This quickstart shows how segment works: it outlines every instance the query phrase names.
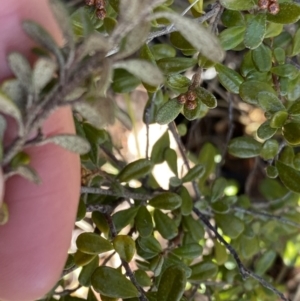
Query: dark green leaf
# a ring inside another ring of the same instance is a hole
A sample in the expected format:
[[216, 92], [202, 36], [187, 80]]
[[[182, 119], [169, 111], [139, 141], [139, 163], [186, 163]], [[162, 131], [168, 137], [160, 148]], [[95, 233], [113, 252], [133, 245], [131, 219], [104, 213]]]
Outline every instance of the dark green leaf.
[[[99, 293], [106, 296], [113, 298], [125, 298], [123, 299], [134, 297], [138, 297], [139, 293], [136, 287], [132, 284], [130, 280], [129, 280], [117, 270], [106, 266], [102, 266], [97, 268], [93, 274], [91, 279], [93, 288]], [[112, 282], [115, 285], [111, 285]]]
[[110, 242], [99, 235], [92, 233], [82, 233], [77, 237], [76, 244], [79, 250], [84, 253], [91, 254], [98, 254], [112, 250], [113, 248]]
[[260, 143], [251, 137], [239, 137], [232, 139], [229, 144], [228, 149], [229, 153], [237, 157], [242, 158], [248, 158], [255, 157], [259, 155], [262, 147], [261, 143]]
[[225, 214], [216, 214], [215, 217], [217, 223], [220, 228], [222, 229], [223, 233], [231, 238], [237, 238], [244, 230], [244, 224], [240, 219], [233, 215]]
[[133, 91], [141, 82], [141, 80], [137, 78], [127, 71], [122, 69], [116, 69], [115, 68], [113, 77], [112, 88], [115, 92], [120, 93], [125, 93]]
[[177, 57], [175, 58], [163, 58], [157, 61], [157, 64], [164, 74], [174, 74], [183, 72], [197, 64], [197, 62], [195, 59], [182, 57]]
[[176, 55], [176, 50], [171, 46], [167, 44], [163, 43], [159, 44], [156, 44], [151, 47], [151, 50], [156, 61], [157, 60], [164, 58], [171, 57], [175, 57]]
[[253, 62], [256, 68], [261, 72], [269, 72], [272, 66], [272, 52], [270, 48], [262, 43], [261, 45], [256, 48], [252, 51], [252, 56]]
[[300, 178], [300, 172], [296, 170], [292, 167], [285, 164], [279, 161], [276, 161], [276, 167], [278, 170], [279, 176], [283, 184], [290, 190], [297, 193], [300, 193], [300, 188], [299, 184]]
[[239, 26], [244, 25], [244, 16], [241, 12], [237, 11], [230, 10], [226, 10], [222, 13], [221, 20], [224, 26], [229, 27]]
[[141, 206], [139, 209], [135, 218], [135, 226], [141, 237], [146, 237], [150, 236], [153, 230], [153, 224], [151, 215], [148, 210], [145, 206]]
[[238, 94], [240, 85], [242, 84], [244, 80], [243, 79], [237, 72], [225, 66], [220, 64], [216, 64], [215, 68], [218, 73], [218, 77], [222, 85], [230, 92], [236, 94]]
[[116, 212], [112, 217], [113, 222], [116, 228], [117, 233], [118, 232], [133, 221], [137, 213], [138, 209], [138, 207], [132, 207], [130, 208]]
[[176, 31], [175, 31], [170, 34], [170, 41], [174, 47], [175, 47], [181, 50], [195, 50], [195, 48], [184, 38], [180, 32]]
[[167, 268], [163, 273], [158, 287], [157, 294], [157, 300], [162, 301], [180, 301], [185, 289], [186, 283], [186, 278], [185, 271], [179, 266], [174, 266]]
[[228, 28], [222, 31], [219, 36], [220, 42], [224, 50], [229, 50], [233, 49], [242, 43], [244, 39], [245, 26], [244, 25], [242, 26], [237, 26]]
[[190, 214], [193, 208], [193, 201], [186, 187], [182, 186], [180, 190], [180, 195], [182, 199], [182, 203], [180, 208], [181, 210], [182, 215], [184, 215], [185, 216]]
[[282, 127], [285, 123], [288, 117], [288, 113], [284, 110], [285, 111], [278, 111], [275, 113], [273, 115], [270, 121], [270, 127], [275, 129], [278, 128]]
[[182, 220], [183, 220], [183, 224], [185, 231], [189, 233], [192, 237], [194, 241], [198, 243], [204, 236], [204, 229], [202, 225], [199, 220], [195, 220], [191, 215], [187, 216], [184, 216]]
[[157, 209], [154, 210], [154, 216], [153, 214], [156, 229], [161, 235], [164, 238], [168, 240], [170, 240], [177, 236], [178, 232], [177, 226], [174, 220], [173, 220], [165, 213]]
[[176, 98], [173, 98], [162, 105], [159, 109], [155, 117], [156, 122], [163, 125], [163, 124], [167, 124], [173, 121], [178, 115], [182, 109], [183, 107], [183, 105], [178, 102]]
[[271, 69], [271, 71], [272, 73], [282, 77], [287, 77], [291, 79], [295, 78], [298, 74], [298, 69], [294, 66], [291, 64], [283, 64], [285, 65], [276, 66]]
[[205, 89], [201, 87], [199, 87], [195, 89], [195, 91], [197, 95], [199, 100], [205, 104], [208, 108], [212, 109], [216, 107], [217, 105], [217, 100], [215, 96], [212, 93]]
[[250, 19], [247, 23], [244, 40], [245, 45], [247, 48], [254, 49], [258, 47], [261, 43], [263, 40], [266, 33], [266, 15], [264, 14], [257, 14], [257, 15]]
[[153, 146], [151, 154], [151, 160], [153, 163], [158, 164], [162, 163], [164, 160], [164, 151], [170, 147], [170, 140], [168, 131], [166, 131], [155, 143]]
[[272, 266], [274, 261], [276, 258], [276, 252], [273, 250], [268, 250], [259, 258], [255, 265], [255, 273], [256, 273], [261, 276]]
[[133, 179], [138, 179], [150, 173], [153, 167], [153, 162], [149, 160], [145, 159], [140, 159], [130, 163], [121, 170], [117, 177], [117, 179], [121, 182], [127, 182]]
[[273, 15], [268, 13], [267, 16], [267, 20], [272, 22], [277, 23], [285, 24], [294, 23], [298, 21], [300, 17], [300, 6], [295, 3], [290, 3], [286, 2], [284, 3], [280, 3], [279, 6], [279, 12], [275, 15]]
[[285, 110], [285, 108], [284, 106], [277, 96], [272, 93], [264, 91], [258, 93], [258, 103], [264, 111], [271, 112], [276, 112], [281, 110]]
[[188, 89], [188, 88], [191, 83], [190, 78], [189, 80], [186, 76], [179, 74], [172, 74], [174, 75], [170, 75], [167, 77], [166, 84], [169, 88], [178, 93], [185, 93]]
[[279, 145], [277, 141], [278, 140], [273, 139], [269, 139], [264, 143], [260, 154], [264, 160], [266, 160], [273, 159], [277, 154], [279, 149]]
[[188, 106], [184, 106], [183, 114], [187, 120], [193, 120], [201, 118], [205, 116], [208, 110], [208, 107], [201, 102], [199, 98], [197, 98], [196, 101], [196, 108], [191, 110], [186, 107]]
[[193, 259], [198, 257], [201, 256], [203, 249], [199, 244], [195, 243], [188, 243], [190, 244], [186, 244], [177, 248], [172, 251], [174, 254], [180, 257], [189, 259]]
[[83, 286], [88, 287], [91, 285], [91, 277], [96, 268], [99, 266], [99, 258], [97, 255], [91, 262], [83, 267], [79, 275], [78, 279], [79, 283]]
[[300, 143], [300, 124], [298, 123], [288, 123], [283, 126], [282, 133], [287, 142], [292, 145], [299, 145]]
[[163, 192], [165, 193], [160, 193], [160, 194], [154, 197], [149, 201], [149, 205], [153, 207], [158, 209], [173, 210], [181, 206], [182, 200], [180, 196], [178, 194], [170, 192]]
[[178, 175], [177, 164], [177, 154], [175, 150], [170, 148], [166, 149], [165, 148], [164, 154], [164, 158], [166, 161], [168, 165], [171, 170], [176, 176]]
[[74, 261], [77, 266], [84, 266], [90, 263], [97, 255], [93, 255], [84, 253], [78, 250], [77, 250], [75, 254], [74, 255]]
[[139, 269], [134, 272], [134, 275], [136, 279], [140, 286], [141, 285], [143, 287], [151, 286], [152, 282], [151, 279], [145, 271]]
[[205, 170], [203, 165], [201, 164], [197, 164], [188, 171], [186, 175], [182, 178], [182, 182], [184, 183], [186, 182], [190, 182], [195, 180], [199, 178], [204, 174]]
[[135, 253], [135, 243], [133, 239], [130, 236], [126, 235], [117, 235], [112, 241], [114, 248], [119, 255], [121, 259], [127, 261], [125, 262], [130, 262], [132, 259]]
[[159, 253], [162, 251], [162, 248], [160, 244], [153, 236], [150, 236], [146, 238], [139, 238], [138, 241], [139, 246], [145, 251], [148, 252], [153, 252], [158, 254]]
[[221, 5], [228, 9], [233, 10], [241, 11], [245, 10], [249, 10], [253, 8], [254, 8], [255, 5], [253, 1], [251, 0], [220, 0]]
[[213, 203], [218, 200], [224, 195], [224, 191], [226, 187], [227, 183], [226, 179], [222, 178], [224, 177], [218, 177], [214, 182], [212, 188], [211, 198], [211, 202]]
[[215, 263], [211, 262], [204, 261], [190, 266], [192, 270], [192, 273], [188, 280], [193, 282], [194, 281], [198, 282], [199, 281], [206, 281], [213, 278], [217, 275], [218, 270], [218, 266]]

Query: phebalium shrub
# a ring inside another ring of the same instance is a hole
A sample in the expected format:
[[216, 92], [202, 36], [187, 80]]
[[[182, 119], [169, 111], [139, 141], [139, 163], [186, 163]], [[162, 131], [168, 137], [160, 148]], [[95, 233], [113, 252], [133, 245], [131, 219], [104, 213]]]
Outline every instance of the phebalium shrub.
[[[29, 21], [24, 22], [24, 29], [41, 47], [35, 50], [40, 56], [33, 70], [24, 57], [14, 52], [8, 58], [16, 79], [1, 84], [0, 111], [14, 118], [19, 125], [19, 148], [7, 148], [2, 157], [2, 164], [10, 166], [6, 177], [18, 174], [38, 183], [38, 174], [30, 168], [29, 160], [23, 151], [29, 131], [36, 129], [51, 110], [67, 104], [73, 107], [77, 136], [65, 135], [46, 137], [39, 135], [31, 143], [39, 144], [54, 143], [81, 154], [82, 185], [75, 233], [80, 232], [70, 253], [61, 278], [53, 289], [43, 300], [104, 300], [152, 301], [233, 300], [262, 301], [299, 300], [299, 280], [296, 276], [300, 265], [299, 207], [300, 179], [300, 66], [298, 61], [300, 52], [300, 5], [290, 0], [230, 0], [208, 1], [138, 0], [74, 1], [63, 3], [52, 0], [51, 5], [65, 37], [65, 46], [60, 49], [39, 25]], [[111, 124], [115, 122], [133, 130], [136, 145], [144, 143], [145, 152], [130, 158], [120, 149], [121, 141], [116, 141]], [[132, 106], [132, 95], [138, 89], [148, 96], [142, 111], [145, 134], [144, 142], [138, 141], [136, 113]], [[153, 171], [164, 163], [168, 185], [163, 187]], [[4, 203], [1, 210], [1, 223], [7, 222], [9, 209]], [[24, 126], [22, 119], [28, 108], [35, 108]], [[22, 99], [33, 100], [33, 104], [25, 105]], [[2, 133], [6, 124], [1, 116]]]

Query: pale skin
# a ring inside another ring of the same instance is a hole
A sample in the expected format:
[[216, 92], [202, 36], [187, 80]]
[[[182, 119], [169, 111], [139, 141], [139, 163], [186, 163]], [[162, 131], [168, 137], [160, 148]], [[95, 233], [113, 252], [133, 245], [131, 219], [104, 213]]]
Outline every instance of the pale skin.
[[[42, 297], [52, 288], [59, 279], [66, 259], [77, 209], [80, 190], [80, 163], [78, 155], [74, 154], [54, 145], [41, 146], [25, 149], [32, 159], [30, 164], [38, 173], [42, 180], [42, 184], [38, 186], [18, 176], [13, 177], [3, 184], [2, 174], [0, 180], [0, 196], [8, 204], [10, 216], [9, 221], [6, 225], [0, 227], [0, 301], [32, 301]], [[6, 56], [12, 50], [21, 52], [33, 62], [34, 58], [29, 52], [34, 43], [22, 32], [21, 21], [27, 19], [34, 20], [42, 25], [54, 36], [58, 43], [62, 44], [62, 38], [58, 27], [48, 7], [47, 0], [12, 0], [2, 1], [0, 12], [0, 81], [12, 76], [6, 62]], [[70, 107], [57, 110], [43, 123], [43, 131], [45, 135], [53, 135], [59, 133], [74, 133], [74, 126]], [[14, 128], [11, 124], [5, 139], [14, 135]]]

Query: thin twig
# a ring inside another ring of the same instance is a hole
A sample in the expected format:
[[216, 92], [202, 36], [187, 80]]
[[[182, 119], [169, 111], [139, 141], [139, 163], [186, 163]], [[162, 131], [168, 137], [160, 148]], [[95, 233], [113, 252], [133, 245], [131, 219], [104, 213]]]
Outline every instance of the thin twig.
[[261, 211], [257, 211], [249, 209], [246, 209], [234, 206], [232, 208], [234, 211], [243, 213], [258, 217], [262, 218], [264, 217], [269, 219], [278, 221], [281, 223], [285, 224], [298, 228], [300, 228], [300, 223], [294, 222], [283, 217], [278, 215], [274, 215], [266, 212]]
[[76, 288], [72, 289], [68, 289], [64, 290], [61, 292], [54, 292], [54, 295], [61, 296], [61, 297], [69, 295], [75, 292], [83, 286], [79, 285]]
[[87, 187], [83, 186], [82, 188], [81, 186], [81, 193], [85, 193], [103, 195], [109, 196], [122, 197], [127, 198], [140, 200], [142, 201], [146, 201], [152, 198], [154, 196], [143, 194], [130, 192], [124, 189], [121, 193], [119, 192], [112, 191], [112, 190], [94, 187]]

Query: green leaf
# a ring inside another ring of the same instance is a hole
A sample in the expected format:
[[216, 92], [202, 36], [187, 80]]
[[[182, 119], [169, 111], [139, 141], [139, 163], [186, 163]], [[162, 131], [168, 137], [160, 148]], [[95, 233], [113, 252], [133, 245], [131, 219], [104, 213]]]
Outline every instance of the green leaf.
[[97, 255], [87, 254], [82, 252], [78, 250], [77, 250], [75, 254], [74, 255], [74, 261], [77, 266], [84, 266], [90, 263]]
[[178, 93], [185, 93], [188, 89], [189, 85], [191, 84], [191, 80], [186, 77], [186, 76], [179, 74], [172, 74], [174, 75], [169, 75], [166, 80], [166, 84], [169, 88]]
[[88, 153], [90, 150], [90, 144], [83, 138], [79, 136], [70, 134], [61, 134], [59, 135], [51, 136], [47, 138], [40, 143], [42, 145], [49, 143], [52, 143], [68, 150], [82, 155]]
[[149, 205], [153, 207], [158, 209], [173, 210], [181, 206], [182, 202], [182, 200], [180, 196], [178, 194], [170, 192], [163, 192], [149, 200]]
[[270, 122], [270, 127], [273, 128], [278, 128], [282, 127], [285, 123], [288, 117], [288, 113], [284, 110], [285, 111], [278, 111], [272, 115]]
[[141, 80], [134, 76], [130, 73], [127, 71], [123, 69], [115, 69], [114, 72], [112, 85], [112, 89], [117, 93], [125, 93], [133, 91], [141, 82]]
[[261, 276], [265, 274], [265, 273], [273, 264], [275, 260], [277, 255], [275, 251], [273, 250], [268, 250], [261, 256], [255, 264], [255, 273]]
[[166, 148], [163, 154], [164, 154], [164, 159], [167, 163], [172, 172], [177, 176], [178, 175], [177, 164], [177, 154], [175, 150], [170, 148], [167, 149]]
[[279, 149], [279, 145], [277, 141], [278, 140], [273, 139], [269, 139], [264, 143], [260, 153], [261, 157], [265, 160], [273, 159], [277, 154]]
[[185, 289], [186, 283], [186, 278], [185, 271], [179, 266], [174, 265], [167, 268], [163, 273], [158, 286], [157, 295], [157, 300], [162, 301], [180, 301]]
[[300, 124], [298, 123], [288, 123], [284, 125], [282, 129], [282, 133], [285, 139], [289, 144], [294, 145], [299, 145], [300, 143]]
[[283, 25], [281, 24], [274, 23], [272, 22], [268, 22], [267, 24], [267, 28], [265, 36], [265, 40], [267, 38], [275, 37], [281, 34], [283, 29]]
[[224, 177], [218, 177], [214, 182], [212, 187], [211, 200], [212, 203], [216, 202], [218, 200], [224, 195], [224, 191], [226, 187], [227, 183], [226, 179], [222, 178]]
[[266, 15], [261, 13], [262, 14], [258, 14], [252, 18], [247, 23], [244, 40], [245, 45], [247, 48], [254, 49], [258, 47], [262, 42], [266, 33]]
[[138, 209], [138, 207], [133, 207], [123, 210], [121, 210], [117, 212], [112, 216], [112, 220], [115, 226], [117, 232], [118, 232], [133, 221], [137, 213]]
[[150, 236], [146, 238], [139, 238], [138, 241], [139, 246], [145, 251], [148, 252], [158, 253], [162, 252], [162, 248], [160, 244], [153, 236]]
[[89, 287], [91, 284], [91, 277], [96, 268], [99, 266], [99, 258], [97, 255], [91, 262], [83, 267], [79, 275], [78, 280], [81, 286]]
[[216, 148], [210, 143], [205, 143], [201, 149], [200, 154], [199, 152], [198, 163], [199, 163], [203, 165], [205, 169], [205, 171], [202, 177], [200, 178], [201, 182], [204, 182], [213, 171], [215, 167], [216, 163], [215, 164], [214, 158], [217, 154]]
[[110, 242], [99, 235], [92, 233], [82, 233], [77, 237], [76, 244], [77, 246], [80, 251], [84, 253], [93, 255], [103, 253], [112, 250], [113, 248]]
[[203, 250], [202, 246], [196, 243], [188, 243], [190, 244], [186, 244], [177, 248], [172, 251], [174, 254], [180, 257], [188, 259], [193, 259], [198, 257], [202, 255]]
[[294, 23], [298, 21], [300, 17], [300, 6], [295, 3], [291, 3], [285, 2], [279, 4], [279, 12], [275, 15], [273, 15], [269, 13], [267, 15], [267, 20], [276, 23], [285, 24]]
[[276, 161], [276, 165], [275, 165], [278, 170], [279, 176], [283, 184], [290, 190], [297, 193], [300, 193], [300, 188], [299, 184], [300, 178], [300, 172], [296, 170], [292, 167], [285, 164], [279, 161]]
[[270, 165], [268, 166], [267, 166], [265, 170], [266, 170], [266, 174], [269, 178], [273, 179], [278, 177], [278, 171], [276, 167], [271, 165]]
[[216, 261], [218, 265], [223, 265], [228, 259], [228, 254], [225, 246], [220, 243], [216, 240], [214, 240], [214, 247], [215, 245], [214, 253]]
[[170, 34], [170, 41], [175, 48], [182, 50], [195, 50], [195, 47], [194, 47], [184, 38], [180, 32], [176, 31], [175, 31]]
[[151, 260], [150, 265], [150, 269], [154, 274], [156, 277], [160, 275], [161, 275], [162, 268], [164, 263], [164, 257], [163, 255], [159, 255], [157, 256]]
[[291, 52], [291, 56], [295, 56], [299, 54], [300, 52], [300, 28], [298, 28], [293, 38], [292, 48]]
[[136, 77], [141, 79], [144, 82], [148, 84], [153, 86], [157, 86], [163, 83], [164, 79], [161, 73], [158, 68], [154, 65], [145, 60], [133, 59], [124, 61], [119, 61], [113, 65], [115, 66], [113, 67], [118, 68], [125, 69]]
[[204, 261], [199, 263], [198, 263], [191, 266], [189, 267], [192, 269], [192, 273], [188, 280], [193, 282], [206, 281], [215, 277], [216, 276], [218, 271], [218, 267], [215, 263], [211, 262]]
[[77, 211], [76, 220], [76, 221], [80, 221], [81, 220], [85, 217], [86, 213], [86, 207], [84, 202], [82, 198], [80, 198]]
[[172, 58], [168, 57], [169, 58], [163, 58], [158, 60], [157, 63], [158, 67], [162, 70], [163, 73], [168, 75], [173, 74], [181, 73], [194, 66], [197, 64], [197, 60], [196, 60], [192, 58], [180, 57], [176, 57]]
[[141, 178], [150, 173], [153, 167], [153, 162], [149, 160], [145, 159], [140, 159], [130, 163], [121, 170], [117, 177], [117, 179], [121, 182], [127, 182], [133, 179], [137, 179]]
[[240, 96], [245, 102], [256, 105], [258, 103], [257, 98], [258, 100], [258, 94], [263, 91], [270, 92], [276, 95], [276, 93], [272, 87], [272, 86], [265, 82], [261, 82], [256, 80], [246, 80], [240, 85], [240, 89], [239, 90]]
[[293, 167], [293, 162], [295, 154], [294, 153], [294, 148], [291, 146], [287, 145], [283, 147], [280, 153], [278, 160], [283, 163], [287, 165], [289, 165]]
[[240, 158], [248, 158], [255, 157], [259, 155], [262, 147], [261, 143], [260, 143], [251, 137], [238, 137], [231, 140], [228, 147], [228, 150], [230, 154]]
[[180, 189], [180, 195], [182, 199], [182, 203], [180, 207], [180, 208], [182, 215], [186, 216], [190, 214], [192, 212], [193, 206], [193, 201], [186, 187], [182, 186]]
[[140, 286], [141, 285], [143, 287], [147, 287], [151, 286], [152, 282], [151, 279], [145, 271], [139, 269], [134, 272], [134, 275], [136, 279]]
[[273, 50], [274, 56], [277, 62], [281, 65], [285, 63], [286, 58], [286, 54], [284, 49], [280, 47], [278, 47]]
[[270, 69], [272, 73], [282, 77], [286, 77], [290, 79], [294, 79], [298, 74], [298, 69], [294, 66], [291, 64], [283, 64], [285, 65], [276, 66]]
[[242, 84], [244, 80], [243, 79], [237, 72], [225, 66], [220, 64], [216, 64], [215, 68], [218, 73], [218, 77], [221, 84], [230, 92], [236, 94], [238, 94], [240, 85]]
[[182, 178], [182, 182], [184, 183], [193, 181], [199, 178], [204, 174], [205, 170], [203, 165], [201, 164], [197, 164], [188, 171], [186, 175]]
[[215, 216], [216, 222], [221, 229], [222, 229], [223, 233], [233, 239], [238, 237], [244, 230], [244, 223], [237, 217], [233, 215], [225, 214], [215, 214]]
[[244, 19], [244, 15], [239, 11], [228, 10], [224, 10], [224, 11], [221, 16], [221, 20], [224, 26], [228, 27], [232, 27], [244, 25], [245, 21]]
[[233, 49], [242, 43], [244, 39], [244, 35], [246, 27], [244, 25], [242, 26], [237, 26], [228, 28], [222, 31], [219, 36], [220, 42], [222, 46], [225, 51]]
[[272, 93], [264, 91], [258, 93], [258, 103], [264, 111], [269, 112], [276, 112], [281, 110], [285, 110], [285, 108], [284, 106], [277, 96]]
[[203, 26], [201, 26], [192, 20], [184, 17], [182, 17], [176, 14], [166, 12], [159, 14], [170, 20], [174, 24], [176, 28], [183, 36], [187, 41], [205, 56], [209, 59], [213, 61], [222, 61], [224, 57], [224, 53], [221, 47], [217, 38], [213, 35]]
[[217, 100], [215, 96], [212, 93], [205, 89], [201, 87], [199, 87], [195, 89], [195, 91], [199, 100], [205, 104], [208, 108], [212, 109], [216, 107], [217, 105]]
[[156, 44], [151, 47], [151, 50], [153, 55], [156, 61], [157, 60], [164, 58], [171, 57], [175, 57], [176, 55], [176, 50], [171, 46], [167, 44], [163, 43], [159, 44]]
[[179, 114], [183, 107], [183, 105], [178, 102], [176, 98], [173, 98], [162, 105], [159, 109], [155, 117], [156, 122], [162, 125], [167, 124], [173, 121]]
[[253, 8], [254, 8], [255, 4], [254, 4], [253, 0], [220, 0], [221, 5], [230, 10], [236, 10], [238, 11], [249, 10]]
[[168, 131], [166, 131], [155, 143], [153, 146], [151, 154], [151, 160], [154, 164], [158, 164], [163, 163], [164, 159], [164, 151], [170, 147], [170, 140]]
[[188, 216], [184, 216], [182, 220], [183, 222], [184, 230], [189, 233], [192, 237], [194, 241], [198, 243], [200, 240], [204, 238], [204, 229], [202, 225], [199, 221], [200, 220], [196, 220], [190, 215]]
[[153, 230], [153, 224], [151, 215], [148, 210], [145, 206], [141, 206], [139, 209], [135, 218], [135, 226], [137, 230], [139, 233], [140, 237], [146, 237], [150, 236]]
[[174, 220], [173, 220], [165, 213], [164, 213], [157, 209], [155, 209], [154, 212], [153, 216], [155, 224], [156, 230], [160, 233], [162, 237], [168, 240], [170, 240], [177, 236], [178, 232], [177, 226]]
[[136, 250], [135, 247], [135, 242], [130, 236], [126, 235], [117, 235], [112, 241], [114, 248], [119, 255], [121, 259], [127, 261], [125, 262], [130, 262], [132, 259], [134, 255]]
[[109, 136], [107, 132], [103, 129], [98, 129], [90, 124], [85, 122], [85, 123], [82, 124], [83, 131], [84, 129], [85, 136], [88, 140], [91, 143], [102, 144], [109, 139]]
[[[91, 282], [94, 289], [99, 293], [105, 296], [113, 298], [122, 298], [126, 299], [127, 298], [138, 297], [139, 293], [136, 287], [132, 284], [130, 280], [129, 280], [117, 270], [113, 268], [105, 266], [99, 266], [95, 271], [92, 276]], [[111, 285], [112, 282], [115, 285]]]
[[193, 120], [201, 118], [205, 116], [208, 110], [208, 107], [201, 102], [199, 98], [197, 98], [196, 101], [196, 108], [191, 110], [186, 107], [188, 106], [184, 106], [183, 114], [187, 120]]
[[109, 226], [104, 214], [100, 212], [94, 211], [92, 214], [92, 220], [95, 224], [98, 229], [106, 236], [104, 237], [108, 237], [108, 235], [110, 231]]
[[288, 109], [289, 114], [294, 115], [300, 115], [300, 101], [297, 101], [293, 102], [292, 106]]
[[252, 51], [252, 56], [253, 62], [258, 71], [263, 72], [269, 72], [272, 66], [272, 52], [270, 48], [262, 43], [261, 45], [256, 48]]

